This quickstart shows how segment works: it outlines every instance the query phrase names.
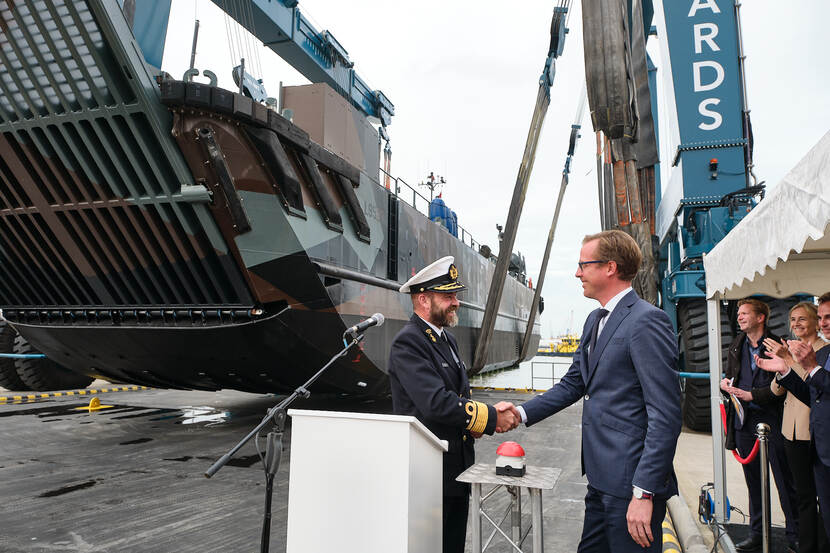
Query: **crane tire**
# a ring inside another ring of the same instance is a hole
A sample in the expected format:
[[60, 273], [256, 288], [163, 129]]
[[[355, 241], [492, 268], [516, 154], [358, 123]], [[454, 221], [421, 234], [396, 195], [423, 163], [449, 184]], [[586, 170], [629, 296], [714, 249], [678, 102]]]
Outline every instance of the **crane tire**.
[[[15, 366], [14, 359], [8, 358], [0, 358], [0, 387], [4, 388], [11, 391], [27, 391], [32, 390], [20, 379]], [[14, 329], [4, 321], [0, 321], [0, 353], [13, 353], [15, 335], [16, 333]]]
[[[65, 390], [86, 387], [93, 381], [92, 377], [67, 369], [47, 358], [36, 358], [32, 359], [15, 359], [15, 364], [18, 376], [31, 390], [40, 391]], [[23, 336], [17, 335], [14, 341], [14, 348], [16, 354], [31, 354], [38, 353]]]

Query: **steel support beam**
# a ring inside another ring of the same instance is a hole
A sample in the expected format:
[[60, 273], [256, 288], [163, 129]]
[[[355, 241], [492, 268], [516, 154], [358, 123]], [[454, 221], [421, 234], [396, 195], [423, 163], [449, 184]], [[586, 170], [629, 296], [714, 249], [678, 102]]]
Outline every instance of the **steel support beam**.
[[715, 297], [707, 300], [707, 314], [709, 341], [711, 417], [712, 425], [712, 442], [714, 482], [713, 497], [715, 508], [715, 517], [718, 522], [725, 523], [727, 514], [726, 509], [727, 501], [725, 465], [724, 432], [722, 426], [720, 410], [720, 381], [723, 374], [721, 348], [721, 328], [719, 298]]

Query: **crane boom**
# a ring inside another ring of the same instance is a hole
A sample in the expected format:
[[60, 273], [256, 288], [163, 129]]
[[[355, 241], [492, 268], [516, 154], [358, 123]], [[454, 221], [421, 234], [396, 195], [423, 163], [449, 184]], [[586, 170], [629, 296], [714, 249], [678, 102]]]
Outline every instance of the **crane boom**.
[[[295, 0], [250, 0], [250, 10], [235, 10], [226, 12], [265, 45], [289, 63], [313, 83], [324, 82], [333, 88], [367, 116], [376, 118], [385, 126], [391, 123], [391, 118], [394, 114], [394, 104], [379, 90], [372, 90], [356, 72], [346, 50], [328, 30], [318, 31], [301, 12]], [[211, 0], [220, 8], [225, 9], [224, 0]], [[252, 13], [250, 17], [243, 17], [239, 14]]]

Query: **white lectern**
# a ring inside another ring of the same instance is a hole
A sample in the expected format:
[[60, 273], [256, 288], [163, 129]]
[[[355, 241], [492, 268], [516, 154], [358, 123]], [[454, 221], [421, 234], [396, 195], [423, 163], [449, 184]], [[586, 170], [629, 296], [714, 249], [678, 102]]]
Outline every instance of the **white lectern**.
[[292, 416], [287, 539], [287, 553], [434, 553], [442, 549], [442, 457], [448, 443], [437, 438], [413, 416], [403, 416], [290, 409], [287, 415]]

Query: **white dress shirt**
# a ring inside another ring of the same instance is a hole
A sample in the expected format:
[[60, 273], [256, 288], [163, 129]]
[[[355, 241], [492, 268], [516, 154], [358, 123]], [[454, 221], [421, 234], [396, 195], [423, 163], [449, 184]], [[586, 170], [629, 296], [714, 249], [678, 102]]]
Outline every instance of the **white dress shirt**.
[[610, 316], [623, 297], [634, 289], [630, 286], [620, 292], [612, 298], [603, 306], [608, 312], [599, 322], [597, 336], [597, 340], [604, 329], [604, 327]]
[[[600, 306], [608, 311], [608, 312], [603, 318], [599, 320], [597, 335], [597, 339], [598, 339], [610, 315], [625, 295], [626, 295], [634, 289], [630, 286], [629, 286], [610, 299], [605, 305]], [[527, 416], [522, 406], [517, 406], [517, 409], [521, 416], [522, 422], [526, 424]]]

